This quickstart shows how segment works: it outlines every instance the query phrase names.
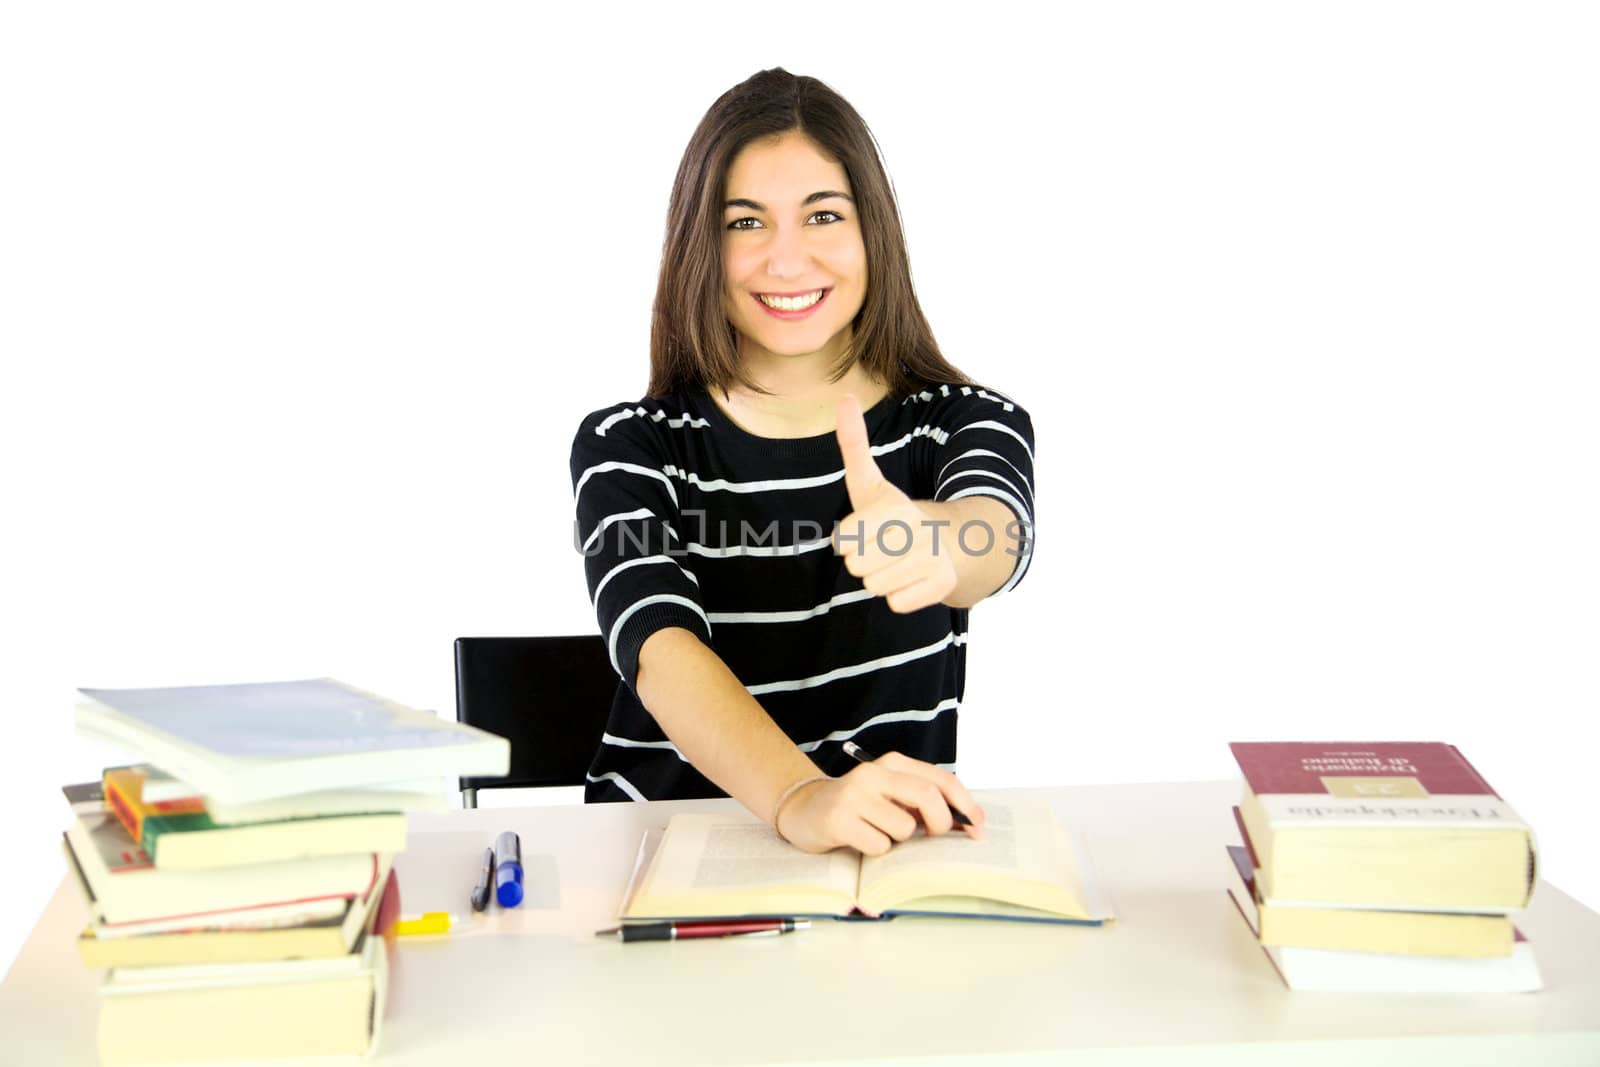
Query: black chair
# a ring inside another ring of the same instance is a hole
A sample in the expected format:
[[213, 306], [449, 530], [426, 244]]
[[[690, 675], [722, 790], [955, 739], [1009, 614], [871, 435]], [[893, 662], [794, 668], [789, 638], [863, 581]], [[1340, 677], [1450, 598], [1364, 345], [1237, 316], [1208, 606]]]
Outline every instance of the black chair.
[[458, 720], [509, 739], [511, 749], [509, 774], [504, 777], [459, 779], [465, 808], [477, 807], [477, 789], [584, 785], [620, 681], [600, 635], [524, 637], [460, 637], [455, 642], [456, 711]]

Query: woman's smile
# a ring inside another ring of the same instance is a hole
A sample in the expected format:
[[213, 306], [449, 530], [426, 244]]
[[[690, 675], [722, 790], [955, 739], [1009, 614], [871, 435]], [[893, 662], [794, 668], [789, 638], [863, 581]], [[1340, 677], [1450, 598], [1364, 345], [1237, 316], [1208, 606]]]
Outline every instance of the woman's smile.
[[823, 288], [794, 294], [760, 293], [753, 294], [760, 305], [772, 316], [781, 319], [790, 320], [805, 319], [821, 305], [831, 289]]

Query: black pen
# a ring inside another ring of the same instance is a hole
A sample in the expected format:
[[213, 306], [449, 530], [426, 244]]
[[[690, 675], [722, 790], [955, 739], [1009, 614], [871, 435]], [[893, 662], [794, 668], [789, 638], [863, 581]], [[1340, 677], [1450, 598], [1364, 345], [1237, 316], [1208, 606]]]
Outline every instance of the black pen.
[[474, 911], [482, 912], [486, 909], [489, 901], [491, 887], [494, 880], [495, 864], [495, 855], [492, 846], [485, 849], [482, 869], [477, 883], [471, 893], [471, 904]]
[[[846, 741], [842, 746], [845, 753], [861, 763], [867, 763], [874, 762], [878, 757], [852, 741]], [[960, 811], [948, 805], [948, 800], [947, 805], [954, 822], [959, 825], [969, 827], [973, 825], [969, 817]]]

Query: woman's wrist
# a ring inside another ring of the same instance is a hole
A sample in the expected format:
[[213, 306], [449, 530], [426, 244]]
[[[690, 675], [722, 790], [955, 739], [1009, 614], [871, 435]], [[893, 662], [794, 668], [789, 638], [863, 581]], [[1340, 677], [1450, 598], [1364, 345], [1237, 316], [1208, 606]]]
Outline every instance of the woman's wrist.
[[817, 774], [801, 778], [790, 784], [776, 799], [773, 805], [770, 822], [775, 832], [786, 840], [779, 826], [779, 820], [784, 807], [801, 791], [811, 785], [829, 780], [831, 776], [824, 774]]

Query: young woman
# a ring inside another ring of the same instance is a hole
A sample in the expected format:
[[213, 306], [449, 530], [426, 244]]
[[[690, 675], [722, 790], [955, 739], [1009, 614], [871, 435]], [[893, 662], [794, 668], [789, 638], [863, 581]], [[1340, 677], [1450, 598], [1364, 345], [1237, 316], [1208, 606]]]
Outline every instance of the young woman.
[[[821, 82], [776, 69], [759, 73], [717, 99], [690, 139], [674, 183], [654, 311], [648, 396], [588, 415], [576, 434], [571, 457], [580, 543], [599, 624], [622, 682], [589, 777], [588, 800], [663, 799], [730, 794], [808, 852], [848, 846], [876, 856], [923, 825], [934, 835], [952, 829], [952, 810], [966, 814], [980, 835], [984, 814], [952, 772], [969, 607], [1021, 580], [1031, 556], [1033, 434], [1028, 415], [1010, 399], [975, 385], [942, 357], [914, 295], [897, 206], [868, 128], [850, 105]], [[842, 746], [851, 741], [881, 757], [859, 763]]]

